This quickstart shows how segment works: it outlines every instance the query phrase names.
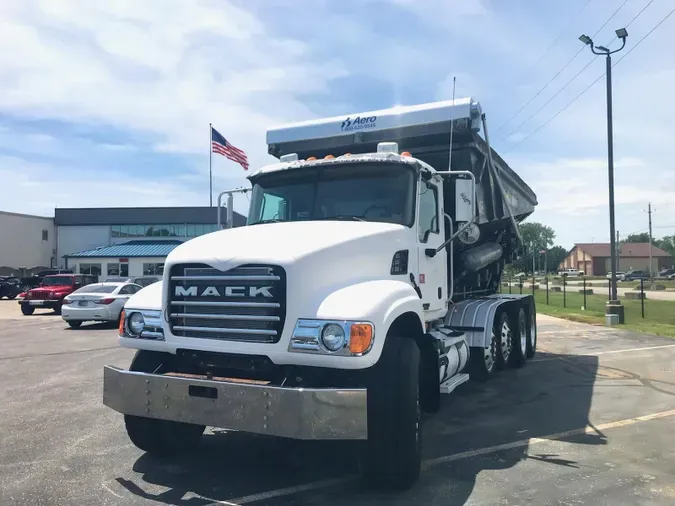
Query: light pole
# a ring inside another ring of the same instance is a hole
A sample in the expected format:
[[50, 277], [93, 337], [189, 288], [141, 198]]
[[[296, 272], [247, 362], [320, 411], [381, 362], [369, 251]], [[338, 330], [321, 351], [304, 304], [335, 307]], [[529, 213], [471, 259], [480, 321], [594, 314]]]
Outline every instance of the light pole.
[[586, 35], [580, 35], [579, 40], [590, 47], [592, 52], [596, 55], [604, 55], [606, 59], [607, 128], [608, 148], [608, 165], [609, 199], [610, 241], [611, 268], [610, 291], [611, 295], [606, 308], [606, 315], [617, 315], [619, 323], [624, 323], [624, 308], [618, 299], [616, 274], [617, 270], [617, 260], [615, 238], [614, 182], [613, 139], [613, 128], [612, 105], [611, 55], [623, 49], [626, 43], [627, 33], [626, 28], [620, 28], [614, 32], [622, 42], [621, 47], [612, 51], [602, 46], [595, 46], [591, 38]]

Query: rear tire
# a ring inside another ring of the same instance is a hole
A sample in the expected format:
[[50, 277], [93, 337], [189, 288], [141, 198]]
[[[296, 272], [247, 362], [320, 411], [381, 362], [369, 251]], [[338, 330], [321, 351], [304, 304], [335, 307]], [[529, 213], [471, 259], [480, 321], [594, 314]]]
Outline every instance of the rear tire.
[[488, 348], [474, 347], [470, 348], [469, 366], [470, 380], [478, 382], [485, 382], [492, 376], [495, 370], [497, 359], [497, 355], [499, 343], [498, 338], [493, 328], [491, 335], [491, 340]]
[[69, 321], [67, 322], [70, 327], [75, 329], [76, 328], [80, 328], [82, 324], [82, 322], [80, 321]]
[[506, 368], [513, 350], [513, 326], [507, 312], [502, 310], [497, 316], [495, 323], [494, 332], [497, 337], [499, 345], [497, 349], [497, 358], [495, 366], [498, 370], [502, 370]]
[[527, 347], [526, 354], [527, 358], [533, 358], [536, 352], [537, 342], [537, 334], [536, 315], [536, 311], [533, 302], [530, 306], [527, 317], [528, 317], [527, 334]]
[[[188, 451], [197, 447], [205, 430], [205, 426], [129, 415], [124, 415], [125, 426], [130, 440], [138, 448], [155, 456], [168, 456]], [[159, 373], [168, 372], [171, 368], [171, 362], [172, 358], [170, 354], [164, 353], [138, 350], [128, 370], [149, 373]]]
[[528, 322], [525, 310], [520, 308], [517, 314], [517, 323], [512, 333], [512, 348], [509, 360], [509, 366], [516, 368], [520, 368], [524, 366], [526, 361], [527, 345], [527, 332]]
[[35, 310], [36, 309], [27, 304], [21, 304], [21, 310], [23, 315], [32, 315], [34, 312]]
[[363, 474], [370, 486], [377, 489], [402, 490], [409, 488], [418, 480], [421, 467], [421, 416], [419, 380], [420, 368], [420, 350], [414, 340], [390, 335], [386, 339], [381, 358], [371, 371], [367, 387], [367, 403], [368, 435], [363, 462]]

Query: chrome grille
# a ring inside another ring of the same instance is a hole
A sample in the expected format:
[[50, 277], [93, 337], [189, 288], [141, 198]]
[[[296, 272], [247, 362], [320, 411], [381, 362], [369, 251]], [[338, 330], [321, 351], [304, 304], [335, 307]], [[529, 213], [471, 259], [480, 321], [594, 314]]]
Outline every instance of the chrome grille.
[[285, 318], [286, 306], [286, 281], [284, 269], [276, 266], [243, 266], [224, 272], [203, 264], [185, 264], [172, 266], [170, 278], [170, 296], [169, 321], [173, 335], [195, 338], [275, 343], [280, 339]]

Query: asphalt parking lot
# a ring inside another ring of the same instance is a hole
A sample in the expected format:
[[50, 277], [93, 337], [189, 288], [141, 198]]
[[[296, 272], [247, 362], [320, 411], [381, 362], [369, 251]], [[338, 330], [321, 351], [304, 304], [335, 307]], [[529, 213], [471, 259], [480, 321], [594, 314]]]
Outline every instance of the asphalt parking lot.
[[675, 445], [671, 442], [675, 423], [675, 344], [673, 340], [540, 317], [539, 354], [521, 370], [509, 370], [484, 385], [468, 384], [444, 400], [441, 412], [424, 423], [424, 469], [420, 482], [406, 494], [378, 494], [365, 489], [356, 476], [358, 445], [342, 443], [299, 443], [214, 430], [207, 432], [200, 452], [179, 459], [163, 461], [148, 457], [128, 443], [121, 416], [101, 404], [103, 364], [127, 366], [134, 352], [117, 348], [114, 326], [95, 324], [71, 331], [59, 317], [46, 312], [23, 318], [16, 303], [2, 300], [0, 306], [0, 504], [4, 505], [145, 505], [160, 504], [193, 506], [240, 504], [275, 505], [335, 504], [530, 505], [671, 505], [675, 503]]

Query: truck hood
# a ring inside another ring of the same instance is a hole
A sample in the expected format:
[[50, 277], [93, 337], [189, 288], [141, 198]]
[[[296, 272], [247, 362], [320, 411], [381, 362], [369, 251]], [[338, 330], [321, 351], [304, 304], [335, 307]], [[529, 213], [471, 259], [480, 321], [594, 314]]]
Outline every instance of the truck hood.
[[167, 259], [166, 266], [180, 263], [197, 262], [207, 264], [224, 271], [242, 264], [271, 264], [285, 266], [295, 264], [300, 260], [328, 250], [341, 250], [341, 259], [353, 263], [356, 257], [365, 252], [387, 251], [388, 261], [384, 267], [389, 270], [392, 255], [398, 249], [406, 249], [408, 244], [407, 238], [410, 228], [397, 224], [373, 222], [314, 221], [274, 223], [246, 226], [216, 232], [195, 238], [179, 246], [172, 251]]
[[149, 285], [143, 288], [130, 297], [128, 301], [125, 304], [125, 309], [127, 308], [153, 310], [161, 310], [162, 306], [162, 289], [163, 283], [160, 281]]

